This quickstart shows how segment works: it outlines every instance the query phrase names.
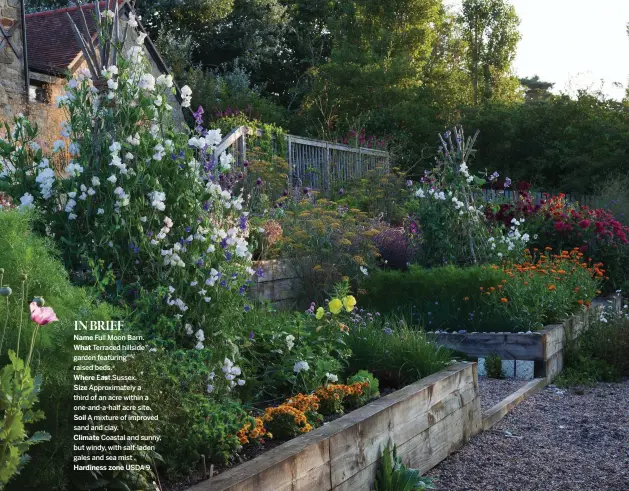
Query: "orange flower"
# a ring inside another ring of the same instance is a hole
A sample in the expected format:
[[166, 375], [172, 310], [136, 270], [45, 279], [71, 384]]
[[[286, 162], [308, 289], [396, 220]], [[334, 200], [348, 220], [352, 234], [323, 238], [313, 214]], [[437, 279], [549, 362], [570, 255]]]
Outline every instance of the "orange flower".
[[548, 288], [549, 291], [555, 291], [557, 289], [556, 285], [549, 285]]
[[503, 297], [502, 299], [501, 297], [501, 302], [504, 303], [508, 303], [509, 300], [508, 299]]
[[469, 301], [469, 297], [464, 297], [463, 300], [465, 301]]
[[584, 303], [585, 302], [581, 299], [576, 302], [580, 305], [583, 305]]

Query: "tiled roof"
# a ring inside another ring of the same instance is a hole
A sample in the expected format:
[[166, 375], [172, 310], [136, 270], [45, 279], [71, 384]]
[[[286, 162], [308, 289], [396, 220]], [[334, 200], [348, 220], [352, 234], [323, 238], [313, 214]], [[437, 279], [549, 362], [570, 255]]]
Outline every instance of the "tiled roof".
[[[26, 28], [28, 55], [28, 64], [30, 70], [57, 75], [63, 75], [70, 68], [72, 63], [81, 53], [80, 47], [77, 41], [66, 13], [70, 15], [83, 34], [83, 26], [79, 6], [60, 9], [26, 14]], [[96, 32], [93, 2], [82, 6], [90, 35], [94, 36]], [[104, 9], [107, 4], [112, 11], [115, 7], [115, 0], [100, 1], [100, 8]]]

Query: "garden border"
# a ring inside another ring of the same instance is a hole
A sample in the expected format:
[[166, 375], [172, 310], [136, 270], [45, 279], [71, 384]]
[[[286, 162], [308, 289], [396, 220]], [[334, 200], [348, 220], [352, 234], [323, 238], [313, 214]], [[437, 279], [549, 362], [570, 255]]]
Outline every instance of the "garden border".
[[[580, 312], [571, 316], [562, 323], [549, 325], [539, 331], [524, 333], [483, 333], [479, 332], [467, 333], [455, 333], [433, 332], [427, 333], [427, 337], [432, 341], [473, 358], [485, 357], [493, 353], [497, 354], [504, 360], [522, 360], [534, 362], [534, 378], [547, 378], [549, 384], [562, 371], [564, 363], [564, 350], [568, 342], [577, 338], [589, 326], [590, 314], [590, 309], [584, 309]], [[592, 308], [604, 308], [611, 302], [612, 308], [616, 313], [621, 309], [622, 298], [620, 294], [615, 294], [609, 297], [595, 299], [592, 303]]]
[[382, 449], [391, 441], [397, 445], [397, 452], [405, 464], [423, 473], [436, 465], [482, 430], [482, 420], [476, 363], [459, 362], [386, 396], [378, 399], [319, 428], [285, 443], [214, 478], [190, 487], [188, 491], [303, 491], [314, 489], [321, 491], [343, 491], [372, 489]]

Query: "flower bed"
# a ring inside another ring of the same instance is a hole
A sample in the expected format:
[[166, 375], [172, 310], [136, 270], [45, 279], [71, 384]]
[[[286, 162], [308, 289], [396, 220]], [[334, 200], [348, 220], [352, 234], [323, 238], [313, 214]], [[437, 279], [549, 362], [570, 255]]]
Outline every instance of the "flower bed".
[[303, 490], [307, 489], [330, 490], [370, 489], [374, 481], [381, 450], [391, 439], [396, 444], [398, 453], [405, 463], [423, 472], [434, 466], [480, 431], [481, 415], [476, 364], [457, 363], [389, 395], [381, 398], [316, 430], [298, 437], [212, 479], [191, 487], [188, 491], [213, 491], [254, 489], [258, 491], [271, 490]]
[[[438, 344], [463, 353], [472, 358], [479, 358], [494, 354], [498, 354], [502, 359], [535, 361], [535, 377], [546, 377], [549, 381], [555, 378], [563, 368], [564, 350], [568, 341], [577, 338], [589, 324], [591, 310], [584, 309], [560, 324], [549, 325], [540, 331], [523, 333], [458, 333], [430, 332], [426, 335]], [[615, 312], [619, 311], [621, 306], [621, 296], [617, 294], [607, 299], [597, 299], [593, 304], [597, 310], [609, 304]]]

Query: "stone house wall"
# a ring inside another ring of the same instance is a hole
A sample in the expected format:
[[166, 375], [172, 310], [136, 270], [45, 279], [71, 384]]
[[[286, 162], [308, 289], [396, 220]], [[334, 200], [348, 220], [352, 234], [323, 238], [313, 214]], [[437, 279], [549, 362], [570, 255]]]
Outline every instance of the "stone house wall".
[[[21, 10], [19, 0], [0, 0], [0, 24], [5, 34], [11, 33], [10, 39], [11, 45], [6, 41], [4, 34], [0, 34], [0, 119], [11, 119], [14, 115], [24, 111], [25, 93], [25, 83], [22, 60], [22, 53]], [[11, 46], [15, 47], [16, 54]]]

